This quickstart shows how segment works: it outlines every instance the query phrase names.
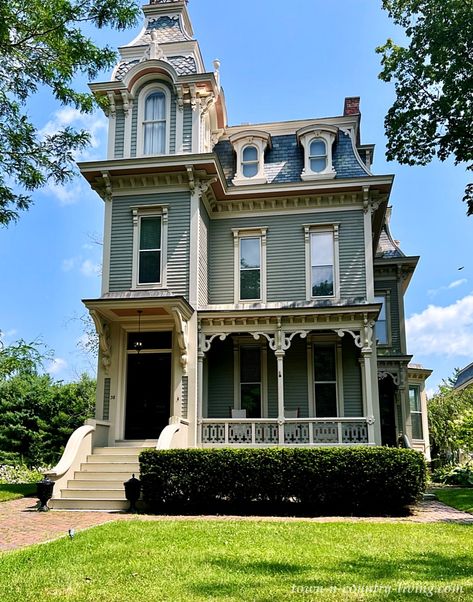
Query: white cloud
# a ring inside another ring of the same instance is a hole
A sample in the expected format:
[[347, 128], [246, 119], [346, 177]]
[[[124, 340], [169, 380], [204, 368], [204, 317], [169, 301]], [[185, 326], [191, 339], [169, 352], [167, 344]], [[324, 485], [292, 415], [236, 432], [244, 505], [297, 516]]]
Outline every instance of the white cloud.
[[465, 278], [461, 279], [459, 279], [452, 282], [448, 285], [448, 289], [453, 289], [458, 287], [462, 285], [467, 283], [469, 281]]
[[427, 292], [430, 297], [434, 297], [435, 296], [441, 292], [459, 287], [467, 283], [469, 281], [465, 278], [461, 279], [460, 279], [453, 281], [447, 285], [446, 286], [442, 286], [436, 289], [429, 289]]
[[45, 187], [45, 194], [49, 194], [57, 199], [60, 205], [65, 206], [74, 204], [80, 201], [84, 195], [84, 188], [81, 183], [67, 183], [63, 185], [50, 183]]
[[62, 271], [67, 272], [71, 271], [74, 267], [76, 263], [77, 259], [73, 257], [73, 258], [64, 259], [62, 262]]
[[56, 376], [60, 373], [67, 368], [68, 364], [67, 364], [66, 360], [65, 360], [61, 358], [54, 358], [48, 365], [46, 368], [46, 372], [50, 374], [52, 376]]
[[88, 259], [84, 261], [83, 261], [81, 265], [80, 270], [83, 275], [87, 277], [90, 277], [99, 275], [101, 270], [101, 266]]
[[450, 305], [445, 307], [430, 305], [421, 313], [415, 314], [405, 321], [409, 347], [415, 354], [426, 355], [460, 356], [471, 357], [473, 346], [473, 292], [465, 297]]

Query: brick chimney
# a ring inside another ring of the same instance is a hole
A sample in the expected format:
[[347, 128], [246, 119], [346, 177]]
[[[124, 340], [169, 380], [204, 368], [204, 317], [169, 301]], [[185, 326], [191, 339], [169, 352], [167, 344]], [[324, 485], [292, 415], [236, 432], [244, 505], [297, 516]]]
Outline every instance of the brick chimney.
[[360, 97], [346, 97], [344, 107], [344, 116], [356, 115], [360, 114]]

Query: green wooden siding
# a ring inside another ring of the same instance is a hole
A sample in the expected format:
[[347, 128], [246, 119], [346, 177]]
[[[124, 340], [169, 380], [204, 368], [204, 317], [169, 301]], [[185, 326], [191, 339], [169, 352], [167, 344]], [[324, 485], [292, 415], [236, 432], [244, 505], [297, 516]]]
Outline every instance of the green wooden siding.
[[177, 295], [187, 295], [189, 287], [189, 241], [190, 199], [188, 193], [169, 193], [167, 194], [137, 195], [122, 197], [115, 197], [112, 202], [112, 229], [110, 263], [110, 291], [122, 291], [130, 289], [132, 285], [133, 233], [132, 206], [159, 204], [168, 205], [167, 274], [167, 288]]
[[234, 362], [233, 339], [230, 337], [224, 341], [214, 340], [211, 348], [207, 355], [207, 365], [208, 417], [213, 418], [230, 418], [231, 414], [231, 408], [234, 407]]
[[188, 153], [192, 153], [192, 129], [193, 113], [192, 108], [188, 105], [184, 105], [183, 126], [183, 152]]
[[339, 265], [341, 297], [345, 299], [366, 297], [365, 274], [363, 211], [351, 211], [302, 214], [219, 220], [213, 220], [210, 236], [210, 244], [209, 303], [214, 304], [233, 303], [234, 277], [234, 252], [232, 228], [267, 227], [267, 302], [284, 301], [300, 301], [306, 299], [306, 271], [305, 242], [303, 224], [331, 223], [340, 222], [339, 239], [340, 261]]
[[123, 111], [120, 106], [116, 113], [115, 120], [115, 134], [114, 157], [117, 158], [123, 158], [124, 154], [124, 140], [125, 120], [125, 116]]
[[[173, 86], [162, 80], [156, 80], [160, 84], [166, 87], [170, 90], [171, 103], [170, 112], [170, 125], [169, 123], [170, 133], [169, 148], [170, 154], [176, 154], [176, 95]], [[143, 86], [138, 89], [136, 95], [136, 99], [133, 104], [132, 113], [131, 136], [131, 157], [137, 157], [137, 142], [138, 120], [138, 102], [140, 93], [143, 87]], [[146, 82], [146, 86], [150, 84], [150, 82]]]
[[388, 347], [381, 347], [380, 352], [399, 354], [401, 351], [399, 305], [399, 297], [398, 293], [397, 280], [393, 279], [379, 279], [375, 277], [375, 293], [383, 293], [388, 291], [389, 295], [389, 300], [388, 304], [389, 310], [389, 314], [387, 311], [388, 325], [388, 330], [391, 334], [391, 345]]
[[361, 368], [358, 360], [359, 356], [359, 350], [355, 345], [353, 341], [346, 337], [350, 335], [346, 335], [343, 339], [342, 344], [343, 385], [344, 409], [344, 415], [347, 417], [359, 417], [363, 416], [363, 407], [361, 377]]
[[208, 301], [208, 234], [210, 222], [209, 217], [205, 208], [201, 202], [199, 209], [199, 254], [198, 277], [198, 305], [207, 305]]
[[308, 388], [308, 376], [307, 371], [308, 367], [307, 354], [307, 340], [301, 338], [297, 335], [293, 340], [290, 348], [286, 353], [284, 360], [284, 387], [285, 409], [290, 410], [299, 410], [299, 417], [309, 417]]

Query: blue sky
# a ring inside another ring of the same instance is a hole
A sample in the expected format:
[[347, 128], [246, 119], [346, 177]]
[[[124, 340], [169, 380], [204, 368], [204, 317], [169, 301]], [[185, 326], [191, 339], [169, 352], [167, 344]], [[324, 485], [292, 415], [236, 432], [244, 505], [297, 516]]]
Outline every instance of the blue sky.
[[[430, 391], [454, 370], [473, 361], [473, 218], [468, 218], [461, 197], [468, 178], [463, 166], [436, 162], [426, 167], [404, 167], [385, 161], [384, 117], [394, 97], [393, 87], [378, 80], [380, 64], [374, 49], [389, 37], [402, 42], [402, 31], [395, 29], [381, 8], [381, 1], [365, 0], [299, 0], [291, 5], [281, 0], [225, 2], [218, 0], [189, 0], [189, 11], [209, 71], [214, 58], [220, 58], [222, 83], [225, 90], [230, 125], [338, 115], [342, 112], [345, 96], [361, 96], [363, 143], [376, 143], [374, 173], [396, 175], [391, 201], [393, 208], [391, 229], [406, 254], [422, 256], [405, 298], [410, 353], [417, 362], [435, 370], [427, 385]], [[71, 379], [84, 370], [93, 370], [93, 363], [76, 348], [83, 331], [80, 322], [72, 318], [83, 313], [80, 300], [100, 295], [101, 240], [103, 223], [103, 203], [79, 177], [64, 188], [49, 188], [35, 194], [35, 205], [15, 224], [0, 230], [0, 253], [2, 269], [2, 294], [0, 298], [0, 327], [8, 343], [18, 338], [43, 340], [54, 352], [55, 360], [46, 367], [57, 379]], [[89, 128], [93, 135], [93, 144], [80, 159], [105, 159], [106, 121], [102, 115], [80, 116], [76, 111], [56, 105], [44, 90], [29, 105], [30, 115], [40, 129], [53, 130], [62, 124]], [[115, 47], [133, 40], [137, 31], [95, 33], [96, 39]], [[82, 88], [86, 82], [78, 78], [77, 85]]]

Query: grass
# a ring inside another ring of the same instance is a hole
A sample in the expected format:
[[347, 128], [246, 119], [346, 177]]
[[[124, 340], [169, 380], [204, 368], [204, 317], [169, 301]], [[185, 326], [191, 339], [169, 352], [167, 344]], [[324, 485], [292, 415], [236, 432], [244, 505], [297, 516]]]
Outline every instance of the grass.
[[473, 514], [473, 488], [444, 488], [442, 489], [436, 489], [435, 493], [440, 501], [459, 510], [465, 511]]
[[0, 502], [3, 502], [20, 498], [36, 494], [36, 483], [30, 483], [28, 484], [0, 484]]
[[115, 522], [54, 542], [0, 555], [0, 589], [2, 602], [64, 601], [73, 602], [126, 602], [200, 602], [204, 601], [245, 602], [373, 601], [422, 600], [466, 602], [473, 600], [473, 531], [469, 525], [397, 523], [337, 523], [277, 522], [145, 521], [136, 520], [128, 522]]

